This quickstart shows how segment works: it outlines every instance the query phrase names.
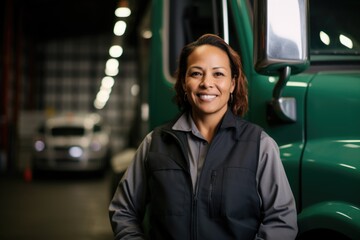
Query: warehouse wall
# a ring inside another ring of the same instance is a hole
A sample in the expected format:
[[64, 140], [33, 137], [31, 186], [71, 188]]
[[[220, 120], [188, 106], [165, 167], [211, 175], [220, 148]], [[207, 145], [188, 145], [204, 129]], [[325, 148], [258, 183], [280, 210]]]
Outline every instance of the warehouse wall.
[[115, 81], [110, 97], [105, 107], [100, 110], [94, 108], [93, 103], [100, 86], [102, 79], [105, 75], [104, 71], [106, 61], [109, 57], [108, 51], [111, 43], [111, 36], [92, 36], [70, 39], [53, 40], [36, 46], [25, 46], [24, 50], [22, 67], [20, 107], [19, 120], [17, 126], [18, 137], [12, 141], [12, 148], [21, 148], [16, 157], [17, 168], [22, 169], [28, 164], [31, 152], [31, 136], [39, 122], [47, 116], [62, 112], [99, 112], [112, 129], [112, 146], [114, 154], [127, 146], [130, 124], [134, 117], [135, 106], [137, 97], [131, 94], [131, 89], [136, 83], [136, 66], [134, 61], [135, 53], [131, 48], [126, 49], [120, 59], [119, 74], [114, 77]]

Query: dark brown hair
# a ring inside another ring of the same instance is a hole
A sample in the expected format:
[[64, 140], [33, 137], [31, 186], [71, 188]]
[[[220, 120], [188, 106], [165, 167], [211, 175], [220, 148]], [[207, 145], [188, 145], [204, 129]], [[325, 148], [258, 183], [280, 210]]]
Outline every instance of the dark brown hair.
[[176, 73], [176, 82], [174, 86], [176, 93], [174, 100], [177, 105], [181, 111], [191, 111], [191, 106], [187, 100], [185, 100], [185, 92], [183, 88], [184, 83], [188, 65], [187, 61], [190, 54], [198, 47], [204, 45], [209, 45], [214, 46], [222, 50], [226, 53], [229, 58], [230, 65], [231, 71], [231, 77], [235, 79], [235, 88], [233, 93], [233, 97], [229, 101], [229, 106], [234, 114], [240, 116], [244, 116], [248, 109], [248, 96], [247, 81], [245, 76], [243, 73], [241, 60], [239, 54], [228, 45], [223, 39], [216, 35], [212, 34], [205, 34], [199, 38], [195, 41], [185, 46], [181, 51], [178, 66]]

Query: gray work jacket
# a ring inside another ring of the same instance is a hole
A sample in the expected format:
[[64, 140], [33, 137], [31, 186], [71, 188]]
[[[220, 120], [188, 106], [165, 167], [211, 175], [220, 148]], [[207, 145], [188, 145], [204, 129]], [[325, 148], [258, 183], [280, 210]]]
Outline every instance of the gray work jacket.
[[[256, 175], [256, 181], [257, 191], [260, 201], [261, 221], [255, 239], [295, 239], [297, 231], [296, 214], [295, 202], [279, 156], [278, 148], [275, 142], [264, 131], [261, 134]], [[146, 167], [150, 146], [152, 142], [153, 132], [151, 132], [146, 137], [138, 149], [134, 160], [121, 181], [109, 207], [110, 213], [110, 217], [115, 235], [115, 239], [145, 239], [144, 229], [142, 227], [142, 222], [146, 209], [148, 197]], [[202, 165], [201, 161], [205, 161], [204, 152], [208, 151], [207, 147], [201, 148], [193, 147], [199, 145], [204, 145], [204, 140], [199, 135], [197, 130], [191, 119], [192, 118], [185, 114], [173, 125], [173, 131], [181, 131], [187, 133], [190, 152], [189, 159], [199, 156], [199, 164], [189, 163], [189, 171], [196, 174], [191, 174], [192, 183], [196, 186], [198, 176], [202, 169]]]

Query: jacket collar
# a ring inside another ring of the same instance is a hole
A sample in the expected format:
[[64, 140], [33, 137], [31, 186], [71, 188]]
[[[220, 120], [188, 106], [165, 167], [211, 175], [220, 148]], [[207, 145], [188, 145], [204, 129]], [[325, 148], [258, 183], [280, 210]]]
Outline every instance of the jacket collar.
[[[220, 123], [219, 129], [235, 128], [235, 138], [238, 139], [242, 130], [244, 126], [245, 122], [243, 119], [238, 116], [234, 115], [230, 109], [228, 109], [224, 115], [223, 119]], [[195, 135], [198, 136], [199, 132], [196, 126], [189, 113], [190, 112], [185, 112], [176, 120], [172, 127], [172, 130], [186, 132], [191, 132]]]

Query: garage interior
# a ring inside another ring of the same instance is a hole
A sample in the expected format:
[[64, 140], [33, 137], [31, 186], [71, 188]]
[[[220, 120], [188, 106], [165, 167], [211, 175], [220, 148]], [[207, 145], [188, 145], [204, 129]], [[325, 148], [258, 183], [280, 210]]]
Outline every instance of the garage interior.
[[[148, 1], [126, 0], [65, 0], [59, 1], [37, 0], [6, 0], [0, 2], [1, 20], [0, 30], [1, 34], [0, 96], [1, 100], [0, 114], [0, 211], [2, 216], [0, 222], [0, 239], [112, 239], [112, 234], [107, 215], [107, 208], [112, 192], [111, 188], [112, 174], [111, 169], [102, 177], [84, 174], [50, 174], [37, 178], [28, 175], [33, 147], [32, 139], [40, 123], [47, 117], [63, 112], [95, 112], [103, 116], [111, 128], [113, 154], [120, 152], [131, 144], [129, 138], [136, 113], [135, 109], [138, 103], [137, 96], [139, 86], [135, 58], [139, 51], [137, 47], [140, 18], [148, 5]], [[94, 103], [101, 86], [101, 81], [106, 75], [105, 70], [109, 55], [109, 49], [113, 44], [122, 45], [123, 53], [119, 58], [119, 73], [113, 76], [115, 81], [107, 102], [100, 107]], [[125, 33], [119, 37], [114, 32], [114, 26], [119, 19], [125, 21], [127, 25]], [[131, 9], [131, 15], [127, 17], [117, 17], [114, 10], [125, 5]]]
[[[127, 146], [128, 142], [129, 127], [134, 117], [134, 109], [136, 102], [136, 97], [131, 89], [138, 85], [136, 75], [137, 71], [134, 56], [137, 52], [137, 46], [139, 18], [143, 12], [147, 3], [142, 1], [142, 8], [138, 7], [137, 1], [92, 0], [88, 1], [82, 0], [76, 1], [16, 0], [12, 1], [8, 0], [1, 3], [3, 22], [1, 30], [4, 34], [2, 39], [1, 90], [1, 114], [0, 171], [14, 171], [23, 170], [26, 164], [24, 160], [31, 136], [41, 120], [45, 117], [56, 113], [69, 111], [92, 112], [99, 112], [111, 126], [113, 134], [113, 149], [121, 149]], [[116, 43], [122, 45], [124, 50], [120, 58], [119, 73], [114, 77], [115, 81], [110, 97], [105, 106], [99, 110], [94, 106], [94, 101], [101, 85], [102, 78], [106, 75], [104, 71], [106, 62], [109, 58], [109, 48]], [[113, 32], [114, 25], [120, 19], [126, 21], [127, 25], [126, 32], [121, 36], [116, 36]], [[116, 8], [121, 5], [128, 6], [131, 10], [131, 15], [125, 19], [114, 15]], [[20, 148], [26, 151], [16, 151]]]

